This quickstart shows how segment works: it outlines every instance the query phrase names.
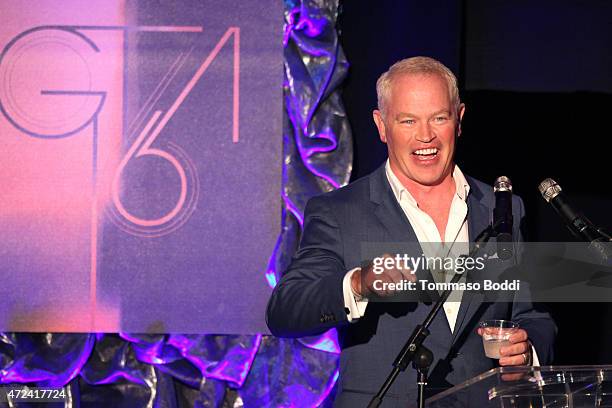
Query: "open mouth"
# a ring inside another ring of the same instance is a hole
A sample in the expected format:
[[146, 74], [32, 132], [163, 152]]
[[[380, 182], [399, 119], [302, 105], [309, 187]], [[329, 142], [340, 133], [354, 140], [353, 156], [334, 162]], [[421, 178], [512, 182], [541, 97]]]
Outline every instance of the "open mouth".
[[432, 160], [437, 157], [439, 151], [438, 148], [428, 148], [426, 149], [421, 149], [415, 150], [412, 154], [419, 160]]

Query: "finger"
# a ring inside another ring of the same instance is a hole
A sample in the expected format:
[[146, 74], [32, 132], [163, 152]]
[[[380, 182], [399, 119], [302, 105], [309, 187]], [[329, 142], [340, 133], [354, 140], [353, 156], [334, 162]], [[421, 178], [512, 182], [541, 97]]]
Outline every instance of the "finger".
[[517, 381], [523, 378], [526, 375], [523, 373], [515, 373], [511, 374], [502, 374], [501, 377], [502, 381]]
[[393, 282], [397, 283], [401, 283], [401, 281], [405, 279], [404, 276], [400, 270], [396, 269], [389, 269], [386, 274], [391, 280]]
[[369, 292], [375, 294], [379, 296], [384, 296], [384, 291], [386, 280], [384, 275], [376, 275], [376, 276], [368, 278], [366, 286]]
[[529, 346], [527, 342], [522, 342], [520, 343], [514, 344], [509, 346], [501, 347], [500, 350], [500, 355], [503, 356], [509, 356], [518, 355], [526, 352], [529, 350]]
[[516, 343], [525, 342], [528, 340], [528, 336], [527, 332], [523, 329], [518, 329], [517, 332], [513, 333], [509, 338], [509, 342], [512, 343]]
[[415, 273], [411, 270], [409, 268], [407, 269], [402, 269], [401, 271], [403, 278], [412, 282], [415, 282], [417, 278]]
[[387, 270], [386, 274], [386, 278], [388, 282], [395, 285], [396, 286], [391, 286], [396, 288], [391, 290], [390, 286], [387, 286], [386, 296], [393, 296], [398, 294], [398, 289], [399, 285], [401, 282], [401, 275], [400, 273], [396, 271], [392, 272]]
[[374, 282], [372, 282], [371, 290], [378, 294], [379, 296], [384, 297], [388, 297], [396, 294], [396, 291], [391, 289], [389, 285], [390, 283], [394, 283], [394, 280], [387, 274], [383, 274], [379, 276], [378, 275], [377, 280], [379, 280], [378, 286], [379, 290], [374, 287]]
[[378, 277], [374, 280], [368, 284], [368, 290], [372, 293], [376, 294], [378, 296], [385, 296], [385, 294], [387, 290], [387, 280], [385, 279], [381, 276], [382, 277]]
[[499, 362], [500, 366], [521, 366], [526, 364], [525, 359], [522, 354], [518, 354], [520, 355], [517, 355], [505, 357], [500, 358]]
[[[373, 276], [379, 276], [385, 272], [386, 259], [392, 257], [388, 254], [383, 254], [382, 256], [376, 257], [370, 261], [367, 267], [363, 273], [370, 277]], [[375, 271], [376, 268], [376, 273]]]

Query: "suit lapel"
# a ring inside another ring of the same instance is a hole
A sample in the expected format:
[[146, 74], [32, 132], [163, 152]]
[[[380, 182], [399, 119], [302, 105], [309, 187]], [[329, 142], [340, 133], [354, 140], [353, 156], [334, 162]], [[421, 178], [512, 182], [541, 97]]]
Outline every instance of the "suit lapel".
[[[374, 213], [387, 232], [393, 242], [417, 243], [420, 252], [417, 256], [424, 253], [415, 232], [404, 212], [394, 195], [388, 182], [384, 165], [378, 169], [371, 182], [370, 187], [371, 201], [377, 204]], [[420, 280], [425, 279], [429, 281], [433, 281], [433, 277], [427, 268], [417, 271], [417, 278]], [[437, 291], [427, 291], [429, 299], [437, 299], [439, 295]]]
[[[468, 197], [468, 223], [469, 241], [474, 242], [475, 238], [485, 229], [487, 228], [490, 222], [490, 209], [482, 203], [482, 193], [475, 184], [468, 178], [470, 186], [470, 193]], [[466, 328], [471, 319], [478, 309], [484, 298], [483, 294], [470, 291], [464, 291], [457, 319], [453, 333], [453, 343], [457, 340], [459, 336]], [[468, 283], [478, 279], [477, 275], [468, 272], [466, 278]]]
[[370, 184], [370, 200], [378, 205], [375, 210], [375, 215], [383, 226], [386, 229], [392, 240], [399, 242], [413, 242], [418, 241], [415, 233], [404, 212], [395, 197], [387, 180], [384, 165], [377, 170]]
[[[378, 204], [374, 211], [375, 215], [386, 231], [391, 240], [398, 242], [416, 243], [420, 251], [419, 255], [423, 253], [422, 247], [418, 240], [413, 228], [394, 195], [388, 182], [384, 166], [381, 166], [371, 181], [371, 201]], [[434, 354], [434, 360], [431, 366], [431, 371], [437, 366], [440, 360], [446, 356], [451, 345], [451, 331], [443, 311], [436, 316], [429, 329], [431, 334], [428, 346], [436, 344], [440, 351]], [[430, 311], [433, 304], [439, 297], [439, 292], [427, 290], [429, 301], [423, 300], [424, 314]], [[434, 281], [433, 277], [428, 269], [420, 269], [417, 273], [417, 278], [421, 280]], [[413, 322], [417, 324], [422, 322]]]

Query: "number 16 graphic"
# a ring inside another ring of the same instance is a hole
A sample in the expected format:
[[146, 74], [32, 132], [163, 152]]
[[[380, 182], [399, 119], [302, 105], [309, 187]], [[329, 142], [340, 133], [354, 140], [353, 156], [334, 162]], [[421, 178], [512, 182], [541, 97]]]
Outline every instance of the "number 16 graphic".
[[[167, 234], [179, 228], [184, 224], [195, 209], [199, 190], [199, 183], [195, 166], [186, 153], [176, 144], [169, 141], [165, 150], [151, 147], [161, 132], [180, 107], [226, 43], [234, 35], [233, 60], [233, 112], [232, 141], [237, 144], [239, 140], [239, 92], [240, 32], [238, 27], [230, 27], [224, 34], [211, 52], [202, 63], [171, 106], [165, 113], [159, 110], [154, 112], [145, 126], [120, 162], [113, 181], [112, 190], [112, 202], [117, 213], [113, 218], [123, 230], [134, 235], [149, 237], [155, 237]], [[162, 216], [152, 219], [147, 219], [136, 216], [126, 209], [121, 200], [120, 189], [121, 175], [130, 162], [146, 156], [168, 161], [179, 176], [180, 184], [179, 196], [173, 208]]]

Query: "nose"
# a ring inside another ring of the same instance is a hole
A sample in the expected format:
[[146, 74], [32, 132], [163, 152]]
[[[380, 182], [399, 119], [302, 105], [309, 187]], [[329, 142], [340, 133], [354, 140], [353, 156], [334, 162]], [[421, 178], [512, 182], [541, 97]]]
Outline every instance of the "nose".
[[429, 123], [422, 123], [418, 130], [417, 128], [417, 133], [416, 138], [419, 142], [426, 143], [430, 143], [436, 136], [434, 131], [432, 127]]

